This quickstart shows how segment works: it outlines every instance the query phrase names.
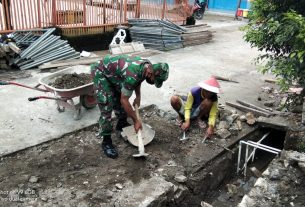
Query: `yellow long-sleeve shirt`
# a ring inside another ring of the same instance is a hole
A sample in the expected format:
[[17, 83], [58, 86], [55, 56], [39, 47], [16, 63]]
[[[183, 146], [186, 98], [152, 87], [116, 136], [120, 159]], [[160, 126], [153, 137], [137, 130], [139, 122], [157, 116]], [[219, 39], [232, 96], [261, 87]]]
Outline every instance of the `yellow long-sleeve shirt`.
[[[218, 101], [214, 101], [209, 114], [208, 125], [214, 127], [215, 125], [217, 115], [218, 111]], [[191, 92], [190, 92], [187, 97], [187, 99], [185, 105], [185, 118], [186, 120], [190, 120], [191, 116], [191, 112], [194, 101], [194, 98]], [[204, 100], [205, 98], [201, 92], [201, 96]]]

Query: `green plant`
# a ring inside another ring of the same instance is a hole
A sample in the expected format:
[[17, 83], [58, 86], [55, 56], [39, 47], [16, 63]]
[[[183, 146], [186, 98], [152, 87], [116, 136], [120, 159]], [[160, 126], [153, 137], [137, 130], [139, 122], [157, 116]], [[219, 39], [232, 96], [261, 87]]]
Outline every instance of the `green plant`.
[[254, 0], [252, 6], [252, 11], [249, 17], [250, 20], [248, 25], [243, 28], [246, 33], [244, 37], [246, 41], [250, 43], [252, 47], [256, 47], [265, 53], [257, 58], [255, 62], [264, 64], [261, 70], [262, 73], [271, 72], [278, 77], [280, 86], [284, 89], [294, 83], [305, 86], [305, 17], [305, 0]]

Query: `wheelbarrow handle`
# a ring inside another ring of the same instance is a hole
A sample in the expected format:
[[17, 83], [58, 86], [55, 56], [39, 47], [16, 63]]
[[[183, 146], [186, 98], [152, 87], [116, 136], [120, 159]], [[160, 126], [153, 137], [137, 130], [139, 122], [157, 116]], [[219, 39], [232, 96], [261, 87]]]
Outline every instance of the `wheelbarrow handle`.
[[26, 88], [35, 90], [43, 92], [51, 92], [49, 91], [44, 89], [38, 88], [41, 84], [39, 84], [34, 87], [29, 86], [14, 82], [8, 81], [0, 81], [0, 85], [14, 85]]
[[0, 81], [0, 85], [9, 85], [11, 83], [4, 81]]
[[59, 101], [64, 101], [64, 102], [68, 100], [67, 98], [59, 98], [55, 97], [43, 96], [38, 96], [36, 97], [30, 97], [29, 96], [28, 101], [34, 101], [40, 99], [47, 99]]
[[32, 97], [28, 98], [28, 101], [34, 101], [40, 99], [40, 97]]

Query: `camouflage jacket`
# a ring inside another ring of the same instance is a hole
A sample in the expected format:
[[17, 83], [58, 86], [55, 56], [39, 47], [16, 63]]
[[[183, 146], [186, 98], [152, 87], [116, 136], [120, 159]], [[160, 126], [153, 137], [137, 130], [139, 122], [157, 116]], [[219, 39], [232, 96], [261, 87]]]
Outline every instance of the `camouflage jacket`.
[[143, 59], [139, 56], [133, 57], [126, 55], [113, 56], [107, 55], [97, 66], [97, 68], [115, 88], [117, 91], [121, 91], [126, 96], [130, 97], [137, 86], [139, 86], [144, 79], [144, 64], [147, 63], [151, 64], [149, 60]]

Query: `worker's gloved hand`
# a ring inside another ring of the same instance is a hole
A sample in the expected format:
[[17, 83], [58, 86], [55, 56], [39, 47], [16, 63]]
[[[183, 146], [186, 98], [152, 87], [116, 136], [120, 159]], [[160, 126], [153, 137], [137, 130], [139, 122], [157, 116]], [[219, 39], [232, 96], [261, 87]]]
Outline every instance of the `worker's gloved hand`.
[[134, 108], [137, 104], [138, 107], [140, 107], [140, 99], [141, 98], [137, 97], [134, 99], [133, 106]]
[[181, 129], [184, 131], [188, 130], [190, 126], [190, 121], [188, 121], [184, 122], [181, 126]]
[[142, 129], [142, 124], [138, 119], [134, 124], [134, 128], [136, 132], [137, 134], [139, 130]]

